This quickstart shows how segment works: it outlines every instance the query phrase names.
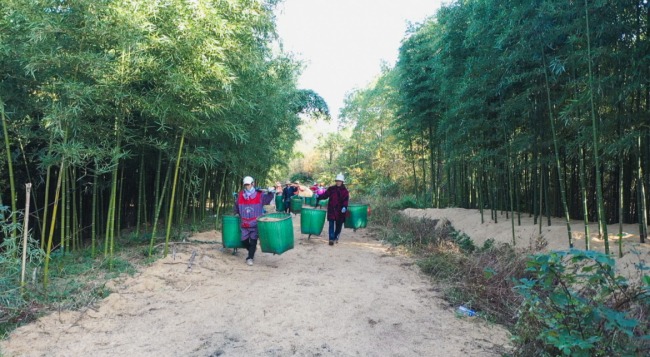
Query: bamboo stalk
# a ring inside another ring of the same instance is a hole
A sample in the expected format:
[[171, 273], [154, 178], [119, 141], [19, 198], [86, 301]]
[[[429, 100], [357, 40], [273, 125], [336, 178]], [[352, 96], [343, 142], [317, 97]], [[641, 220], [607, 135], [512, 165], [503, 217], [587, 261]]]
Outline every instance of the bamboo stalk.
[[[93, 197], [92, 201], [91, 234], [91, 257], [95, 259], [96, 251], [96, 227], [97, 201], [97, 191], [98, 179], [97, 170], [95, 173], [93, 179]], [[97, 165], [95, 161], [95, 170], [97, 169]]]
[[11, 193], [11, 200], [12, 214], [11, 214], [13, 226], [12, 233], [12, 238], [17, 239], [17, 219], [16, 214], [17, 210], [16, 205], [16, 192], [14, 178], [13, 165], [13, 161], [11, 155], [8, 132], [7, 125], [7, 121], [5, 112], [4, 103], [0, 95], [0, 112], [2, 120], [6, 151], [10, 185]]
[[566, 197], [565, 186], [562, 173], [562, 166], [560, 162], [559, 152], [555, 127], [555, 122], [551, 100], [549, 80], [548, 79], [548, 70], [546, 64], [544, 51], [542, 47], [542, 56], [546, 91], [549, 114], [549, 117], [551, 124], [557, 169], [558, 175], [558, 179], [560, 186], [561, 197], [567, 228], [568, 239], [570, 248], [573, 248], [573, 242], [571, 229], [569, 212]]
[[581, 190], [583, 201], [583, 216], [585, 235], [585, 249], [588, 250], [590, 249], [590, 235], [589, 231], [588, 210], [588, 200], [586, 186], [586, 179], [584, 157], [584, 148], [582, 144], [580, 144], [580, 170]]
[[121, 222], [122, 215], [123, 201], [122, 203], [123, 197], [123, 193], [124, 175], [125, 165], [123, 165], [122, 168], [121, 173], [119, 190], [118, 195], [119, 199], [117, 207], [117, 223], [116, 225], [117, 235], [119, 239], [121, 236], [121, 227], [122, 229]]
[[588, 56], [589, 90], [589, 97], [591, 109], [592, 124], [594, 155], [596, 174], [596, 179], [599, 220], [602, 230], [602, 234], [605, 246], [605, 254], [610, 254], [609, 242], [607, 228], [607, 221], [605, 215], [604, 201], [602, 187], [602, 181], [600, 169], [600, 162], [598, 142], [598, 131], [596, 117], [596, 111], [594, 101], [594, 95], [591, 51], [590, 34], [588, 1], [584, 0], [585, 8], [586, 30]]
[[[44, 250], [46, 232], [47, 216], [49, 206], [48, 204], [50, 184], [51, 165], [48, 165], [46, 171], [46, 184], [45, 188], [44, 209], [42, 225], [43, 227], [41, 231], [41, 242], [40, 247], [43, 252]], [[53, 145], [54, 135], [51, 135], [49, 144], [48, 149], [48, 155], [51, 154], [52, 146]]]
[[623, 160], [622, 155], [619, 155], [619, 258], [623, 258], [623, 217], [624, 203], [623, 198], [624, 200], [623, 193]]
[[25, 275], [27, 254], [28, 244], [29, 224], [30, 204], [30, 197], [32, 184], [27, 182], [26, 187], [26, 199], [24, 217], [23, 240], [22, 262], [21, 273], [21, 286], [23, 293], [25, 286]]
[[223, 192], [226, 180], [226, 175], [227, 171], [224, 167], [224, 172], [221, 184], [221, 187], [219, 195], [219, 202], [214, 204], [217, 204], [216, 217], [215, 226], [215, 230], [219, 230], [219, 217], [223, 194]]
[[184, 141], [185, 137], [185, 132], [183, 131], [180, 142], [179, 149], [174, 177], [174, 181], [172, 187], [172, 191], [170, 199], [168, 223], [167, 226], [167, 231], [165, 241], [164, 251], [163, 255], [165, 258], [168, 252], [168, 248], [169, 240], [171, 232], [171, 227], [173, 215], [174, 202], [176, 190], [176, 186], [178, 178], [178, 172], [180, 167], [180, 163], [183, 146]]
[[172, 167], [171, 162], [168, 166], [167, 171], [162, 189], [158, 202], [157, 206], [155, 207], [155, 211], [153, 219], [153, 225], [151, 238], [150, 242], [149, 257], [151, 256], [153, 251], [156, 234], [158, 223], [159, 216], [162, 206], [167, 186], [171, 172]]
[[66, 200], [67, 194], [66, 196], [67, 190], [67, 167], [62, 167], [62, 180], [61, 203], [61, 222], [60, 226], [61, 240], [61, 244], [64, 253], [70, 252], [68, 247], [69, 241], [67, 240], [66, 219]]
[[54, 204], [50, 229], [46, 252], [45, 258], [44, 271], [44, 281], [43, 279], [44, 290], [48, 289], [47, 288], [49, 273], [49, 264], [52, 244], [56, 222], [57, 212], [58, 207], [59, 203], [59, 197], [61, 189], [62, 183], [62, 176], [64, 172], [63, 168], [65, 167], [65, 157], [62, 161], [57, 181], [57, 186], [55, 194]]
[[640, 193], [639, 210], [641, 217], [642, 230], [640, 232], [640, 243], [645, 243], [645, 239], [647, 236], [647, 220], [646, 207], [645, 189], [643, 173], [641, 155], [641, 137], [639, 136], [638, 140], [638, 144], [639, 154], [637, 155], [638, 169], [638, 188]]
[[136, 229], [135, 233], [137, 238], [139, 237], [140, 233], [141, 222], [142, 212], [142, 193], [144, 190], [143, 180], [144, 176], [143, 174], [144, 168], [144, 152], [142, 152], [141, 155], [140, 165], [139, 172], [138, 196], [137, 213], [137, 218]]

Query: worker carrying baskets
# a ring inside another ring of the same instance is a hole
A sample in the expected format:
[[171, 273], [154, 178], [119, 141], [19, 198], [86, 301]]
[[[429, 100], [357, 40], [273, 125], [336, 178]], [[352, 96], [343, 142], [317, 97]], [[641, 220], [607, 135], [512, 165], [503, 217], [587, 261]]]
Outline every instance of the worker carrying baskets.
[[335, 185], [331, 186], [323, 193], [317, 197], [317, 201], [330, 199], [327, 208], [327, 219], [329, 222], [329, 245], [333, 245], [338, 242], [346, 217], [349, 201], [349, 192], [345, 185], [345, 179], [342, 173], [335, 177]]
[[263, 214], [263, 207], [271, 203], [274, 198], [274, 194], [260, 189], [256, 189], [254, 185], [254, 181], [252, 177], [248, 176], [243, 179], [244, 190], [239, 193], [234, 206], [234, 213], [240, 216], [241, 222], [241, 240], [243, 245], [248, 251], [248, 255], [245, 262], [249, 265], [253, 265], [253, 261], [257, 246], [259, 235], [257, 219]]

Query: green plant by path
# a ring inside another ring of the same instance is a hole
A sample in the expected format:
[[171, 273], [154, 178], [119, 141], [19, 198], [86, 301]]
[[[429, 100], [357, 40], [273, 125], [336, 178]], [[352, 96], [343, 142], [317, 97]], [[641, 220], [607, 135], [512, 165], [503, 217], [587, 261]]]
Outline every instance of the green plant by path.
[[533, 277], [517, 280], [516, 291], [524, 297], [524, 302], [519, 309], [519, 319], [514, 329], [513, 340], [520, 356], [555, 356], [560, 355], [584, 357], [607, 356], [647, 356], [650, 351], [650, 276], [645, 275], [642, 286], [634, 285], [624, 278], [615, 274], [614, 260], [601, 252], [570, 250], [535, 255], [528, 261], [526, 270], [532, 273]]

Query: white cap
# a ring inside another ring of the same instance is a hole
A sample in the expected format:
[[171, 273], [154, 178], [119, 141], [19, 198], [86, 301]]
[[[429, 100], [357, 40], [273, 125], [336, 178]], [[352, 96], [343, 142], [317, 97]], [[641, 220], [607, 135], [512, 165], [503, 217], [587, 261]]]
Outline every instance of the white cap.
[[243, 179], [243, 183], [244, 185], [248, 184], [252, 184], [254, 181], [253, 177], [247, 176]]
[[338, 174], [335, 179], [335, 181], [340, 181], [345, 182], [345, 179], [343, 174]]

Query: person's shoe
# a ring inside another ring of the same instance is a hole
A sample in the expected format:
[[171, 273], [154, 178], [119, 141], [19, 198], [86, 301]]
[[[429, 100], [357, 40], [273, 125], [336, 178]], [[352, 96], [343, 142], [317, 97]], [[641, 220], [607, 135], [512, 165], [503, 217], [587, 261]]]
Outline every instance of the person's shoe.
[[247, 265], [249, 266], [253, 266], [253, 259], [247, 259], [246, 262]]
[[337, 240], [334, 241], [336, 245], [337, 244], [339, 243], [339, 242], [338, 238]]
[[329, 244], [331, 246], [333, 246], [334, 245], [334, 241], [331, 241], [330, 239]]

